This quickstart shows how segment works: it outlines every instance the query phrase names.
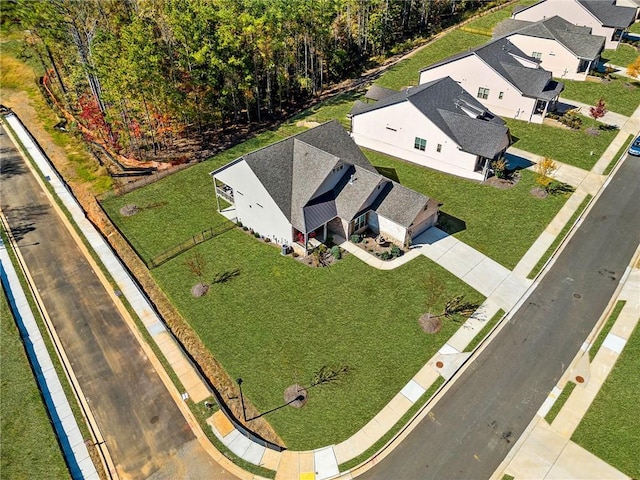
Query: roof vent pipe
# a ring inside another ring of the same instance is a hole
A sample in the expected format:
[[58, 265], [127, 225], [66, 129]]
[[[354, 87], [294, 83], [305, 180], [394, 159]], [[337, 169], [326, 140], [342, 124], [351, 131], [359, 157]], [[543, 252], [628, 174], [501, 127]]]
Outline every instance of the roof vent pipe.
[[352, 174], [350, 175], [349, 184], [352, 185], [354, 181], [354, 175]]

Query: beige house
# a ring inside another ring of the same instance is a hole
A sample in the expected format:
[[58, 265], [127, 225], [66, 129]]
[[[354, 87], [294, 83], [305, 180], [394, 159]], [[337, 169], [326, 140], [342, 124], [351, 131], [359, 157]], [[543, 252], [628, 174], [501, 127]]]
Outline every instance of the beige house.
[[592, 28], [573, 25], [558, 15], [550, 18], [536, 22], [508, 19], [500, 23], [494, 30], [494, 38], [505, 37], [514, 45], [524, 52], [535, 58], [540, 60], [540, 67], [551, 72], [554, 77], [575, 80], [584, 80], [592, 69], [596, 67], [605, 44], [605, 37], [590, 34]]
[[357, 102], [351, 112], [352, 137], [358, 145], [385, 153], [411, 162], [458, 176], [481, 181], [487, 178], [491, 161], [500, 158], [510, 143], [509, 131], [504, 121], [488, 110], [484, 106], [448, 76], [400, 92], [378, 88], [372, 89], [374, 94], [367, 96], [379, 99], [374, 103]]
[[560, 16], [575, 25], [588, 27], [592, 29], [592, 34], [605, 37], [605, 49], [616, 49], [623, 33], [636, 20], [636, 8], [617, 5], [615, 0], [541, 0], [530, 6], [520, 6], [514, 7], [512, 18], [519, 20], [535, 22], [556, 16]]
[[552, 73], [539, 67], [540, 60], [532, 57], [520, 49], [506, 38], [499, 38], [476, 48], [455, 55], [421, 70], [419, 83], [424, 84], [443, 77], [449, 76], [474, 97], [487, 109], [499, 116], [513, 118], [541, 124], [549, 108], [553, 107], [564, 87], [562, 83], [552, 79]]

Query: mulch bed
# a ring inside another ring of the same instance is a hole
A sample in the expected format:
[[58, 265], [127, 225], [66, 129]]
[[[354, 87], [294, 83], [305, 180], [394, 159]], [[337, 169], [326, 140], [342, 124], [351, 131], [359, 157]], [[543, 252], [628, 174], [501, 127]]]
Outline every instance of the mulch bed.
[[517, 184], [520, 179], [520, 175], [514, 175], [507, 178], [499, 178], [495, 176], [489, 177], [484, 183], [499, 189], [509, 189], [513, 187]]
[[308, 393], [305, 388], [298, 384], [293, 384], [285, 389], [284, 394], [284, 401], [290, 406], [296, 408], [300, 408], [304, 406], [307, 402], [308, 397]]

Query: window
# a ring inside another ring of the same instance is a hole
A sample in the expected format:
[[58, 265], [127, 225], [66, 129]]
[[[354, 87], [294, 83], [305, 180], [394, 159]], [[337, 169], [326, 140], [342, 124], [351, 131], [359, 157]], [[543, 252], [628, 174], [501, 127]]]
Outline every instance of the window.
[[423, 151], [425, 151], [426, 147], [426, 143], [427, 143], [426, 139], [418, 138], [420, 137], [415, 137], [414, 148]]
[[533, 52], [532, 55], [532, 57], [538, 60], [542, 59], [541, 58], [542, 53], [540, 52]]
[[504, 92], [499, 92], [499, 96], [498, 97], [500, 100], [503, 99]]
[[440, 153], [442, 148], [442, 145], [441, 144], [437, 144], [437, 152]]
[[365, 213], [357, 217], [353, 222], [353, 232], [357, 231], [366, 226], [366, 221], [367, 213]]
[[477, 98], [486, 99], [488, 98], [489, 93], [489, 89], [487, 88], [480, 87], [478, 91]]

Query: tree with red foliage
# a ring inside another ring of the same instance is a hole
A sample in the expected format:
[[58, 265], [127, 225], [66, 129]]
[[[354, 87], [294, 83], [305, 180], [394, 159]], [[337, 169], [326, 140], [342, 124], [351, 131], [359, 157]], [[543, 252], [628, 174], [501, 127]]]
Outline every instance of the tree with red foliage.
[[608, 111], [606, 107], [605, 102], [603, 98], [600, 98], [595, 107], [590, 107], [590, 116], [595, 120], [597, 120], [603, 117], [607, 112]]
[[105, 115], [100, 108], [92, 95], [84, 94], [79, 98], [80, 112], [79, 116], [84, 122], [86, 127], [92, 132], [90, 136], [89, 140], [93, 140], [98, 139], [116, 149], [119, 149], [118, 141], [119, 136], [113, 132], [112, 128], [106, 120]]

